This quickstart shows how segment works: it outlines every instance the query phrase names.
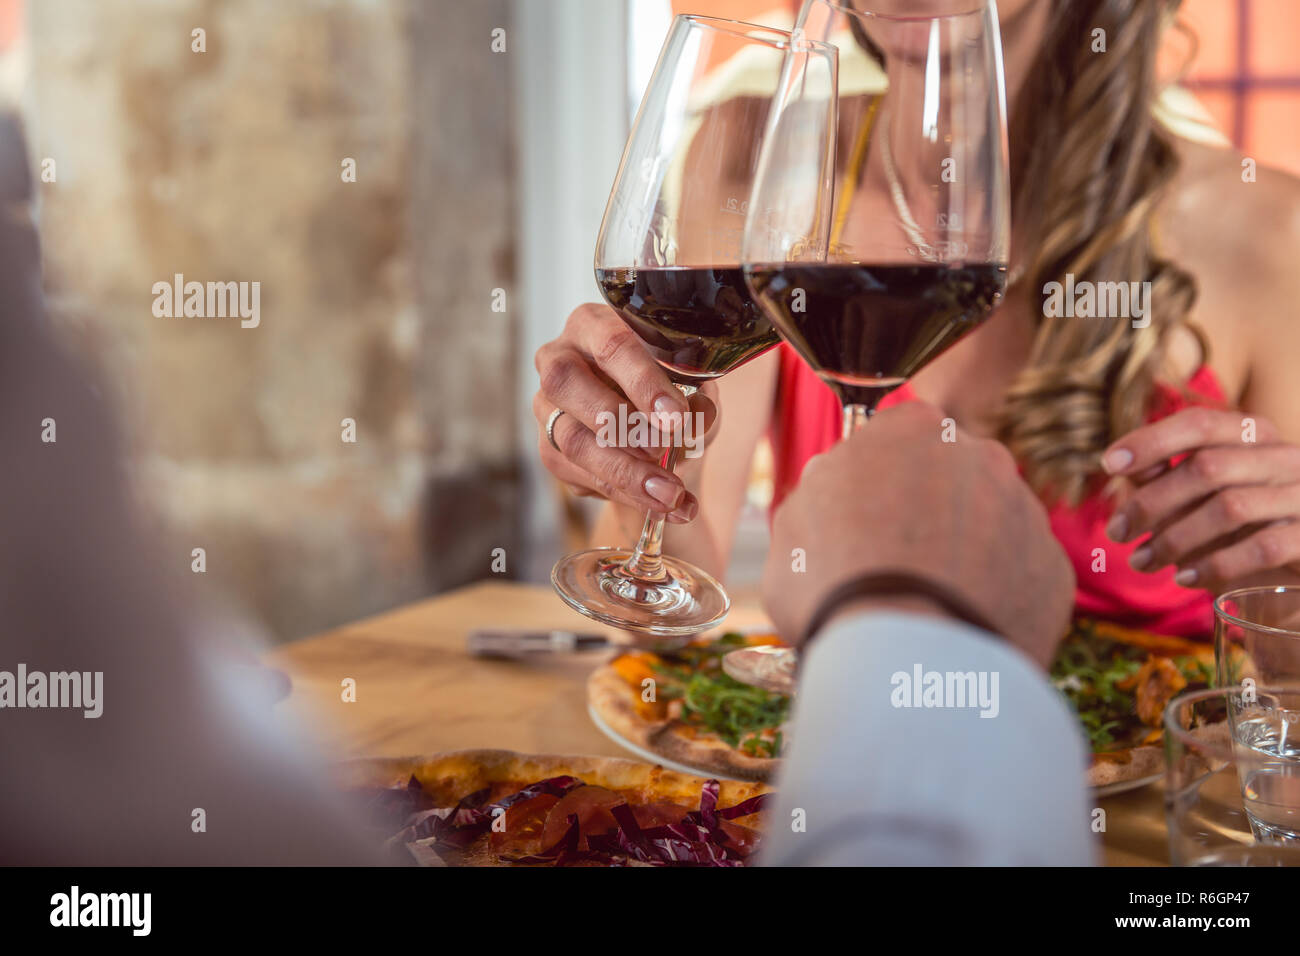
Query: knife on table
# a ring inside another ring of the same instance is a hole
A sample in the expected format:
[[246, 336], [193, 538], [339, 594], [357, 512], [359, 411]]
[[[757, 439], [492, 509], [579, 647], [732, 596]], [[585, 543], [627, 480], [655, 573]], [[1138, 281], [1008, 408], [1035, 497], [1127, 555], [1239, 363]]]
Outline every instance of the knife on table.
[[468, 650], [471, 656], [515, 660], [538, 654], [583, 652], [607, 649], [615, 645], [605, 635], [593, 633], [579, 633], [563, 630], [538, 631], [502, 629], [482, 629], [470, 632], [468, 639]]

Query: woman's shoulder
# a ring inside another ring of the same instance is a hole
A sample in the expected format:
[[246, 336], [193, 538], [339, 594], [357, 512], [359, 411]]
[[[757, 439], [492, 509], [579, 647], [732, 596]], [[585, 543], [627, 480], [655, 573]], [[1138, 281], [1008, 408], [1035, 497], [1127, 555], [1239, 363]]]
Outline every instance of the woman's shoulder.
[[1230, 249], [1265, 265], [1273, 252], [1279, 261], [1293, 261], [1294, 245], [1279, 245], [1279, 241], [1300, 238], [1300, 179], [1294, 174], [1258, 163], [1256, 159], [1232, 149], [1178, 139], [1176, 145], [1180, 163], [1163, 216], [1174, 230], [1170, 235], [1197, 249]]
[[[1277, 342], [1278, 323], [1294, 326], [1294, 314], [1300, 303], [1300, 269], [1296, 268], [1294, 250], [1300, 247], [1300, 177], [1260, 164], [1236, 150], [1178, 139], [1180, 167], [1157, 221], [1157, 251], [1194, 275], [1199, 293], [1192, 317], [1211, 342], [1211, 362], [1230, 396], [1240, 395], [1260, 348], [1269, 341]], [[1288, 327], [1286, 339], [1294, 335]]]

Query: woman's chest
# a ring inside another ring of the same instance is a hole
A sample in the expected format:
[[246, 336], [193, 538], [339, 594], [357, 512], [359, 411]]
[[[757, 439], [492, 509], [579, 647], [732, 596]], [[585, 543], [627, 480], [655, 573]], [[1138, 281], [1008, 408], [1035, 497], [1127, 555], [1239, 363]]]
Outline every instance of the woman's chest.
[[953, 346], [914, 376], [910, 383], [911, 392], [918, 398], [940, 408], [965, 431], [983, 437], [992, 437], [996, 429], [997, 416], [1006, 390], [1027, 362], [1032, 345], [1033, 331], [1025, 304], [1017, 299], [1003, 302], [979, 328]]
[[[1022, 375], [1060, 378], [1064, 370], [1047, 365], [1025, 371], [1031, 359], [1038, 330], [1030, 311], [1031, 305], [1022, 294], [1004, 302], [978, 330], [962, 340], [913, 377], [911, 387], [913, 395], [944, 410], [964, 430], [982, 437], [993, 437], [1007, 389]], [[1238, 397], [1245, 375], [1245, 357], [1231, 336], [1224, 336], [1221, 321], [1214, 321], [1228, 306], [1217, 283], [1208, 284], [1189, 318], [1206, 333], [1216, 372], [1230, 400]], [[1169, 334], [1164, 344], [1165, 358], [1160, 380], [1169, 383], [1185, 383], [1206, 359], [1205, 350], [1196, 334], [1184, 325]], [[1049, 355], [1054, 349], [1051, 342], [1039, 343]], [[1080, 354], [1072, 361], [1085, 362], [1088, 356]]]

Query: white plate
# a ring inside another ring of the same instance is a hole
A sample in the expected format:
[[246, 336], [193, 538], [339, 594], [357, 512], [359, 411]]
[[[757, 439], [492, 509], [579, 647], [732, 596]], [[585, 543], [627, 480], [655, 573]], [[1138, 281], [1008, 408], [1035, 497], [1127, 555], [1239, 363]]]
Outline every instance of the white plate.
[[743, 778], [731, 777], [706, 768], [695, 767], [670, 760], [628, 740], [612, 729], [589, 704], [588, 713], [595, 726], [611, 740], [646, 762], [660, 765], [668, 769], [696, 776], [750, 783], [755, 782]]
[[1149, 776], [1132, 780], [1113, 783], [1093, 790], [1094, 795], [1098, 797], [1109, 797], [1147, 786], [1161, 779], [1164, 775], [1163, 771]]

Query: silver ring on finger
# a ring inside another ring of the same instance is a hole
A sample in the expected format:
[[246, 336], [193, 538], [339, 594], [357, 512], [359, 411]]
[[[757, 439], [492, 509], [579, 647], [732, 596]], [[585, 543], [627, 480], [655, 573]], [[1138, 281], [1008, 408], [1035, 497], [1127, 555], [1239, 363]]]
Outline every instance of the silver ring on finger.
[[554, 432], [555, 426], [558, 420], [565, 412], [560, 408], [555, 408], [549, 416], [546, 425], [546, 436], [548, 441], [557, 452], [562, 452], [555, 439]]

